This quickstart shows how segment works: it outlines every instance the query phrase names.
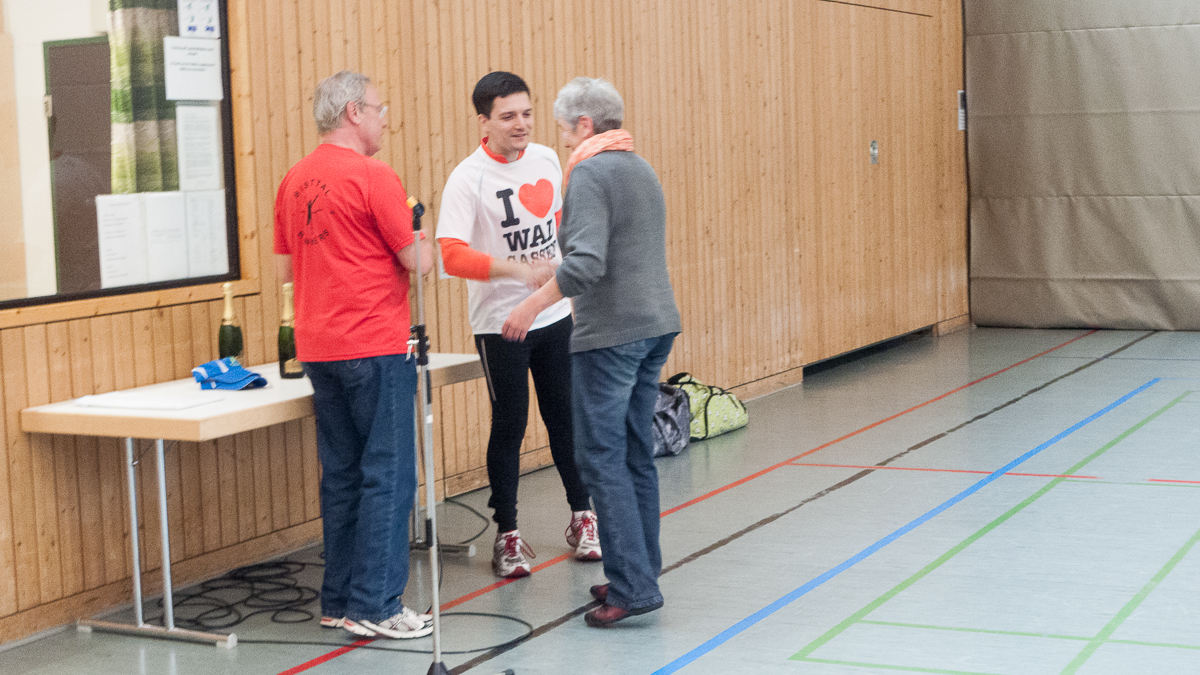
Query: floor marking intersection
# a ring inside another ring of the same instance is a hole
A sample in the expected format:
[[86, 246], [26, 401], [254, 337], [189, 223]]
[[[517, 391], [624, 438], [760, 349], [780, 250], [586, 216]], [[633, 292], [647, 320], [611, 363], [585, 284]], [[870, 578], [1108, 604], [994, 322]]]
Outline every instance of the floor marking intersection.
[[[1058, 477], [1029, 497], [964, 540], [931, 563], [822, 635], [791, 657], [791, 660], [825, 662], [809, 656], [816, 650], [827, 643], [914, 584], [1039, 499], [1055, 487], [1070, 479]], [[1193, 392], [1185, 392], [1134, 425], [1068, 470], [1065, 475], [1070, 476], [1172, 408]], [[1199, 531], [1180, 553], [1167, 565], [1171, 569], [1200, 537]], [[1160, 380], [1156, 378], [1136, 391], [1142, 391]], [[1160, 579], [1157, 575], [1151, 583], [1156, 585]], [[1135, 599], [1139, 604], [1144, 595], [1140, 594]], [[890, 669], [913, 670], [908, 668], [896, 667]], [[1143, 588], [1147, 596], [1150, 590]], [[1121, 400], [1128, 400], [1129, 394]], [[1160, 571], [1161, 576], [1165, 576], [1165, 572]], [[1135, 603], [1129, 612], [1136, 607]]]
[[[840, 564], [775, 601], [766, 607], [740, 621], [711, 639], [656, 671], [653, 675], [668, 675], [677, 671], [820, 586], [936, 516], [970, 496], [1000, 477], [1156, 384], [1160, 380], [1156, 378], [1140, 386], [1012, 461], [995, 472]], [[796, 656], [805, 656], [826, 640], [819, 639]], [[1050, 485], [1054, 485], [1065, 479], [1055, 479]], [[828, 634], [830, 639], [837, 634], [832, 632]], [[838, 633], [845, 628], [834, 628]]]

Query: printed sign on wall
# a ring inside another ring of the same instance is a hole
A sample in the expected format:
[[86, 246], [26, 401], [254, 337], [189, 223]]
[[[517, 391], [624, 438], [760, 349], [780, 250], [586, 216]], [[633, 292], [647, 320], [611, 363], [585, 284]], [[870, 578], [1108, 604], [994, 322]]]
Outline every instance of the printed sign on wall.
[[186, 37], [220, 38], [219, 10], [217, 0], [178, 0], [179, 36]]

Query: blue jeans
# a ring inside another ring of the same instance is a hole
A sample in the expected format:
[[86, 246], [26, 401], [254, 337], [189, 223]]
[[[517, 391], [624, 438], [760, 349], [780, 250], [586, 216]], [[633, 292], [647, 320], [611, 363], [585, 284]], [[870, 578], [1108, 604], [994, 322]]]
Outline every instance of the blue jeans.
[[319, 459], [322, 467], [320, 494], [326, 564], [321, 594], [323, 615], [378, 622], [397, 614], [408, 577], [408, 520], [416, 490], [413, 405], [416, 386], [415, 362], [406, 362], [405, 355], [387, 355], [342, 361], [304, 363], [304, 368], [313, 385]]
[[625, 610], [636, 610], [663, 602], [657, 581], [662, 565], [659, 537], [660, 516], [657, 472], [653, 460], [652, 423], [660, 373], [669, 355], [676, 333], [630, 343], [572, 354], [573, 410], [576, 456], [581, 475], [595, 502], [605, 572], [610, 584], [606, 603]]

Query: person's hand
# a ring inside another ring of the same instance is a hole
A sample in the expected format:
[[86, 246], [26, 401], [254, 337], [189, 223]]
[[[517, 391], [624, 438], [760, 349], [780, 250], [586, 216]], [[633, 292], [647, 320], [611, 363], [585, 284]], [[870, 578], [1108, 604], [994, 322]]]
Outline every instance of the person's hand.
[[506, 340], [517, 342], [523, 342], [530, 328], [537, 317], [538, 312], [528, 297], [514, 308], [503, 325], [501, 333]]
[[529, 273], [526, 282], [531, 289], [538, 289], [548, 281], [555, 276], [556, 265], [550, 261], [541, 261], [533, 263], [529, 267]]

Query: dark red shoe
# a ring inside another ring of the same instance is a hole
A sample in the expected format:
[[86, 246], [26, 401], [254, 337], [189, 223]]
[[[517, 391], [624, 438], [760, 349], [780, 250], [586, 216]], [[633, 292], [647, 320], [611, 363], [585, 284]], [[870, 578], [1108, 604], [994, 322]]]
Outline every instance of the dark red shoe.
[[645, 614], [663, 607], [662, 601], [648, 606], [632, 610], [624, 610], [608, 604], [607, 603], [585, 614], [585, 623], [592, 627], [607, 627], [628, 617]]
[[602, 602], [606, 601], [609, 585], [607, 584], [603, 584], [601, 585], [592, 585], [589, 590], [592, 596], [596, 599]]

